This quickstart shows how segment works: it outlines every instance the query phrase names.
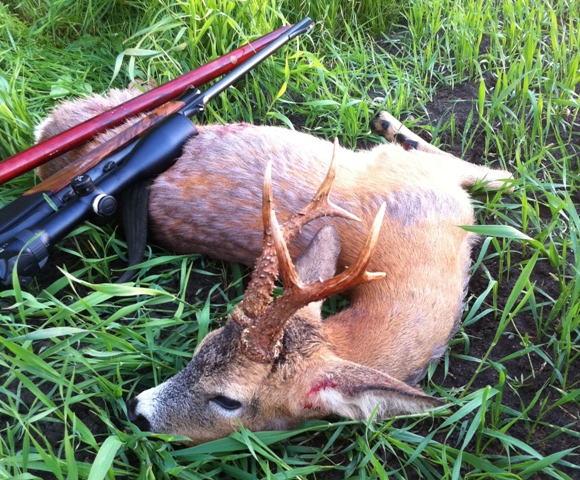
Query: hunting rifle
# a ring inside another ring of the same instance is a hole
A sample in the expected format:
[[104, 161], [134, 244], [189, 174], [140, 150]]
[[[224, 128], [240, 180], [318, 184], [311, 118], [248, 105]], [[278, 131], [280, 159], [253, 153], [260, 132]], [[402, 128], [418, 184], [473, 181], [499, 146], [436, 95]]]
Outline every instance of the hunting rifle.
[[[0, 286], [9, 287], [17, 276], [21, 285], [26, 286], [47, 261], [50, 247], [70, 233], [82, 220], [94, 218], [108, 220], [112, 218], [117, 209], [116, 195], [137, 185], [141, 185], [172, 166], [179, 156], [186, 141], [198, 133], [190, 118], [203, 112], [206, 104], [244, 75], [296, 36], [310, 30], [314, 24], [309, 18], [305, 18], [282, 34], [203, 93], [191, 86], [179, 99], [163, 105], [112, 139], [98, 147], [72, 164], [30, 190], [0, 211]], [[147, 201], [142, 202], [146, 189], [139, 187], [134, 191], [144, 210], [138, 216], [146, 215]], [[130, 265], [135, 264], [135, 257], [141, 257], [144, 249], [144, 240], [138, 240], [138, 254], [130, 257]], [[121, 277], [123, 281], [130, 279], [131, 271]], [[140, 224], [133, 227], [140, 231], [146, 229]], [[128, 236], [136, 234], [126, 230]]]

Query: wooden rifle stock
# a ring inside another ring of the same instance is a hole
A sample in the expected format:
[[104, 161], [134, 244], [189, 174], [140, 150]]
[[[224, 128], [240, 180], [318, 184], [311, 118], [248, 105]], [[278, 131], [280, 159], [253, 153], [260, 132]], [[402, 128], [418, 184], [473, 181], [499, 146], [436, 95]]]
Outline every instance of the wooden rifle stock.
[[[132, 116], [158, 107], [176, 98], [192, 85], [199, 87], [221, 75], [230, 71], [253, 56], [257, 52], [261, 50], [292, 27], [285, 26], [185, 74], [179, 77], [80, 124], [45, 141], [0, 162], [0, 185], [31, 169], [35, 168], [64, 153], [83, 144], [99, 133], [119, 125]], [[46, 190], [46, 183], [42, 189]]]

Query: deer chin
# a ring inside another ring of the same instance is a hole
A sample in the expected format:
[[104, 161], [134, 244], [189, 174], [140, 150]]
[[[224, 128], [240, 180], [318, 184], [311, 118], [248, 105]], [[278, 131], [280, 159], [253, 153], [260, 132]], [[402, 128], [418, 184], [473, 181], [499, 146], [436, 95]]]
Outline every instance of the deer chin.
[[289, 430], [294, 428], [299, 422], [277, 417], [273, 417], [266, 421], [261, 429], [265, 431], [274, 430]]

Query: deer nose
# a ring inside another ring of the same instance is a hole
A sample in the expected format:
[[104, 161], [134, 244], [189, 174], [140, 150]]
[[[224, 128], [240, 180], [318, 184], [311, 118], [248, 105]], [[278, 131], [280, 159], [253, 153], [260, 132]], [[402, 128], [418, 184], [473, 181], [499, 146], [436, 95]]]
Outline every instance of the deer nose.
[[127, 416], [129, 420], [133, 423], [142, 431], [150, 431], [151, 429], [150, 423], [147, 418], [140, 413], [137, 412], [138, 398], [132, 398], [127, 404]]

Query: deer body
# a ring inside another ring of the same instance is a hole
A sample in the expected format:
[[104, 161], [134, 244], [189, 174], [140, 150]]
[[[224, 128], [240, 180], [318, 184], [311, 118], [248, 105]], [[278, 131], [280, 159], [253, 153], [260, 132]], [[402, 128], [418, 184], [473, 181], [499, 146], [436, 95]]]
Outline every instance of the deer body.
[[[378, 404], [378, 417], [425, 410], [439, 403], [415, 387], [429, 365], [442, 355], [461, 318], [473, 237], [458, 226], [474, 224], [472, 200], [464, 189], [483, 179], [490, 188], [499, 188], [510, 175], [506, 172], [476, 166], [441, 152], [411, 134], [384, 112], [374, 126], [391, 139], [396, 131], [405, 131], [404, 146], [385, 144], [368, 151], [354, 152], [340, 148], [335, 152], [336, 176], [332, 183], [332, 202], [361, 219], [360, 223], [342, 218], [318, 218], [307, 224], [288, 247], [292, 258], [302, 257], [295, 263], [298, 276], [305, 285], [329, 278], [356, 263], [380, 206], [385, 203], [384, 215], [367, 270], [386, 273], [385, 279], [351, 286], [350, 307], [322, 322], [317, 304], [305, 305], [287, 320], [279, 336], [276, 354], [263, 361], [250, 358], [243, 342], [254, 326], [234, 317], [222, 328], [205, 337], [188, 368], [163, 384], [140, 395], [130, 406], [130, 417], [141, 419], [153, 431], [186, 435], [195, 443], [225, 436], [240, 423], [253, 430], [291, 427], [308, 418], [319, 418], [333, 412], [352, 418], [368, 418]], [[263, 252], [263, 220], [268, 215], [262, 204], [264, 172], [271, 163], [274, 209], [280, 223], [289, 222], [313, 197], [324, 180], [333, 152], [332, 143], [282, 128], [239, 124], [199, 126], [199, 135], [191, 140], [175, 165], [155, 180], [150, 191], [149, 207], [151, 232], [158, 243], [178, 253], [204, 253], [213, 257], [252, 265]], [[55, 112], [38, 128], [38, 141], [126, 99], [117, 96], [135, 94], [127, 90], [111, 98], [94, 97], [76, 101], [74, 108]], [[40, 169], [44, 178], [59, 167], [59, 159]], [[81, 152], [73, 152], [63, 161], [68, 162]], [[302, 254], [313, 241], [311, 253]]]
[[[339, 166], [332, 193], [334, 202], [363, 220], [360, 224], [340, 219], [329, 221], [337, 226], [342, 246], [338, 269], [351, 264], [360, 250], [373, 217], [382, 202], [388, 203], [379, 244], [370, 265], [370, 270], [386, 272], [388, 281], [358, 287], [351, 294], [352, 308], [322, 323], [325, 331], [340, 351], [340, 356], [376, 368], [396, 373], [398, 378], [407, 380], [428, 364], [429, 359], [442, 354], [462, 312], [462, 300], [470, 262], [469, 234], [456, 226], [473, 224], [473, 212], [468, 194], [461, 188], [452, 157], [439, 158], [422, 152], [407, 152], [401, 146], [384, 144], [369, 152], [340, 151], [337, 155]], [[152, 187], [150, 200], [151, 224], [156, 240], [172, 250], [183, 253], [199, 252], [223, 259], [252, 265], [261, 251], [262, 224], [260, 214], [262, 173], [268, 161], [272, 161], [273, 183], [277, 211], [282, 221], [305, 205], [323, 181], [332, 151], [332, 144], [303, 134], [272, 127], [237, 126], [231, 127], [199, 127], [199, 142], [192, 141], [176, 165], [158, 178]], [[290, 247], [294, 257], [304, 250], [323, 221], [307, 225]], [[240, 144], [249, 150], [239, 151]]]

